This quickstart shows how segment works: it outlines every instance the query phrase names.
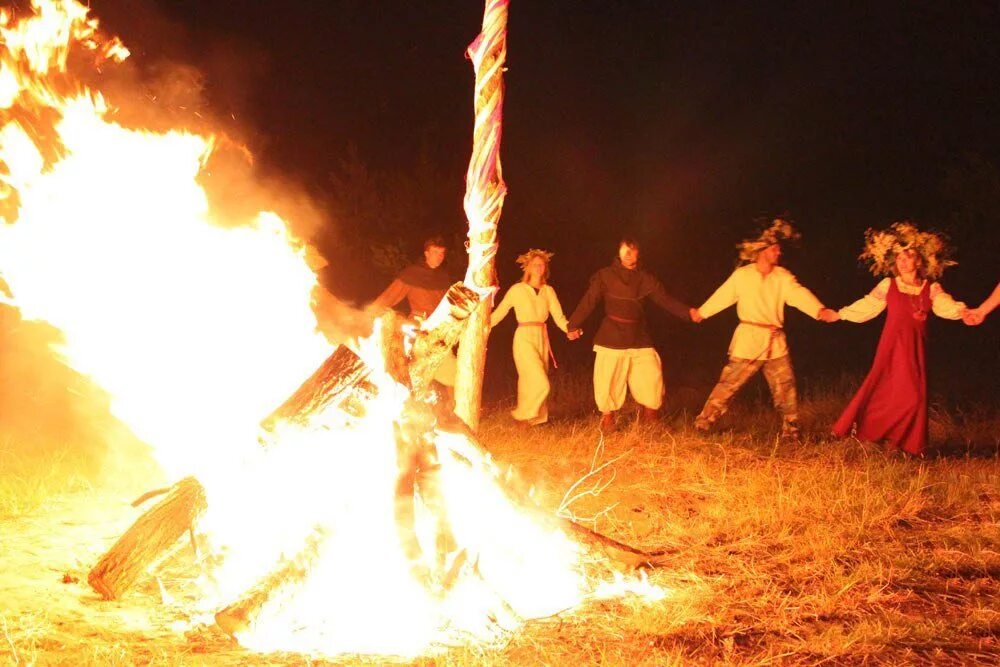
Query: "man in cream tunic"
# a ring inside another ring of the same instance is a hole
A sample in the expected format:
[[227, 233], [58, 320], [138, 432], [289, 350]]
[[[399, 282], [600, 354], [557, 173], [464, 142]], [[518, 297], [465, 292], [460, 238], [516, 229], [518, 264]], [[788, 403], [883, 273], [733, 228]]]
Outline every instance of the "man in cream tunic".
[[513, 340], [513, 356], [518, 375], [517, 394], [517, 404], [511, 415], [515, 420], [531, 425], [542, 424], [548, 420], [547, 397], [551, 389], [547, 373], [552, 354], [546, 327], [550, 314], [557, 327], [565, 333], [567, 329], [567, 320], [554, 289], [549, 284], [543, 284], [537, 289], [527, 282], [519, 282], [511, 287], [491, 315], [491, 328], [500, 323], [513, 307], [518, 324]]
[[836, 313], [826, 307], [786, 269], [778, 265], [781, 253], [780, 239], [791, 237], [790, 226], [787, 234], [775, 233], [778, 221], [756, 241], [743, 245], [752, 247], [753, 261], [735, 270], [729, 277], [692, 316], [697, 321], [714, 315], [735, 303], [740, 323], [735, 330], [729, 349], [729, 360], [694, 424], [697, 429], [707, 431], [716, 420], [726, 412], [733, 397], [750, 378], [762, 369], [769, 386], [775, 406], [783, 417], [782, 438], [795, 439], [798, 435], [797, 397], [794, 374], [783, 327], [785, 304], [795, 307], [812, 318], [830, 322], [837, 319]]

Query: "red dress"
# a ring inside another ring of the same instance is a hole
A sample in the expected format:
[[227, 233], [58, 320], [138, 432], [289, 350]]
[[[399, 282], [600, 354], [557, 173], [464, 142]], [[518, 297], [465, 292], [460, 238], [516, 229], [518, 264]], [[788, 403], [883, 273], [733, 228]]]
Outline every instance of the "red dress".
[[887, 316], [872, 366], [862, 385], [833, 427], [833, 434], [842, 437], [851, 432], [852, 425], [857, 424], [857, 437], [864, 440], [877, 441], [886, 440], [893, 446], [915, 455], [923, 454], [927, 443], [927, 387], [925, 355], [928, 316], [931, 312], [930, 281], [926, 282], [918, 295], [908, 295], [901, 292], [893, 278], [886, 296]]

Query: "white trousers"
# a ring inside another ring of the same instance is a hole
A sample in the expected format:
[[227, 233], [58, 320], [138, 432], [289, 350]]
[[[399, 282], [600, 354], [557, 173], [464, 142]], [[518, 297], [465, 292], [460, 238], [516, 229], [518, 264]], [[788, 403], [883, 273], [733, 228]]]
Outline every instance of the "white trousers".
[[619, 410], [624, 403], [627, 388], [636, 402], [645, 407], [658, 410], [663, 402], [664, 388], [661, 360], [654, 348], [615, 349], [594, 345], [596, 356], [594, 370], [594, 394], [598, 410], [603, 413]]

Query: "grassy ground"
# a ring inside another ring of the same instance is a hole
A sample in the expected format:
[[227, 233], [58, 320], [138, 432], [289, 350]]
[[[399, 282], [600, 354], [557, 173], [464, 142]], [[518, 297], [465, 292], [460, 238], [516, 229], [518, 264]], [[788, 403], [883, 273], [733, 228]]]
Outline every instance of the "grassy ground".
[[[451, 649], [418, 665], [735, 664], [1000, 664], [1000, 421], [995, 406], [933, 412], [932, 433], [938, 452], [922, 461], [890, 454], [877, 445], [825, 438], [823, 432], [847, 397], [844, 386], [813, 391], [802, 403], [807, 439], [792, 446], [776, 442], [777, 417], [752, 400], [738, 407], [719, 432], [707, 438], [690, 431], [690, 415], [700, 395], [675, 389], [662, 424], [644, 427], [625, 422], [621, 431], [603, 440], [589, 411], [587, 380], [567, 378], [554, 388], [554, 423], [530, 431], [512, 425], [500, 405], [484, 422], [481, 437], [501, 465], [512, 467], [520, 484], [533, 486], [539, 503], [554, 510], [567, 502], [566, 491], [592, 468], [595, 459], [615, 462], [581, 485], [568, 510], [605, 534], [640, 547], [671, 549], [668, 565], [649, 574], [651, 581], [670, 590], [667, 599], [651, 605], [628, 599], [601, 603], [559, 617], [531, 623], [502, 647]], [[171, 632], [160, 612], [158, 588], [151, 582], [121, 603], [98, 602], [84, 584], [87, 567], [133, 517], [95, 472], [73, 459], [72, 448], [51, 446], [34, 455], [8, 453], [0, 461], [0, 656], [12, 664], [304, 664], [301, 656], [248, 654], [211, 628], [185, 636]], [[336, 664], [381, 664], [383, 659], [355, 659]]]

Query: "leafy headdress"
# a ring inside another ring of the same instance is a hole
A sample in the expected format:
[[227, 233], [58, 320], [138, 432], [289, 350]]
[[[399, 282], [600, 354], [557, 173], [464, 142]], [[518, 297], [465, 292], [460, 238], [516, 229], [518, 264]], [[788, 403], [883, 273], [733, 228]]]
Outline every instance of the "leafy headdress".
[[535, 249], [533, 248], [518, 256], [515, 261], [520, 266], [522, 270], [525, 270], [530, 262], [536, 257], [541, 257], [547, 265], [554, 255], [554, 253], [539, 249]]
[[893, 275], [897, 256], [903, 251], [913, 250], [921, 257], [925, 276], [931, 280], [937, 280], [942, 274], [945, 268], [957, 264], [951, 257], [953, 250], [944, 234], [928, 231], [922, 231], [909, 221], [894, 222], [886, 230], [874, 230], [870, 228], [865, 232], [865, 247], [858, 259], [868, 264], [871, 272], [876, 276]]
[[759, 252], [779, 242], [797, 240], [802, 237], [790, 221], [782, 218], [776, 218], [761, 230], [757, 238], [746, 239], [738, 245], [741, 260], [749, 262], [755, 261]]

